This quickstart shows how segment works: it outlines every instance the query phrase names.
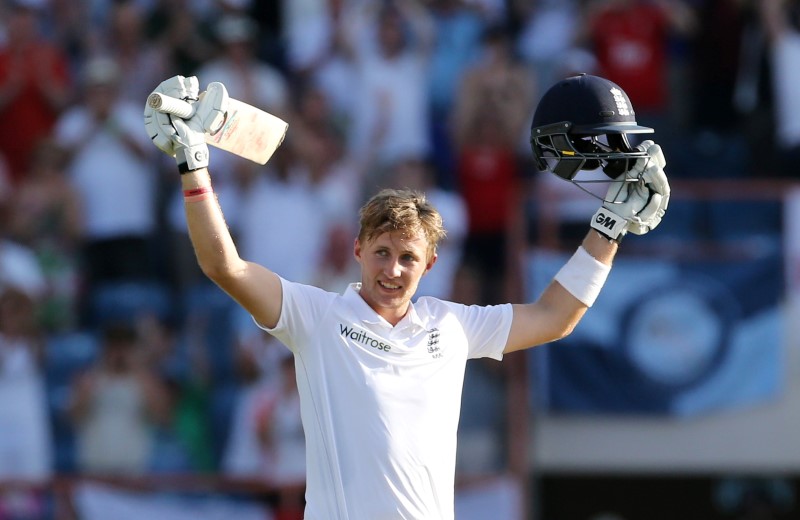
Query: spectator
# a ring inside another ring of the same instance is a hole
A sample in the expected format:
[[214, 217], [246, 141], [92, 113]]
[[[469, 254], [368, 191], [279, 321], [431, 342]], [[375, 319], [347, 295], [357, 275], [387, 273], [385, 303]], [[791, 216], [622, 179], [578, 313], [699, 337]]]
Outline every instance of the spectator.
[[154, 447], [156, 429], [166, 423], [170, 415], [168, 394], [163, 381], [143, 359], [140, 340], [135, 327], [127, 323], [109, 323], [102, 328], [101, 351], [95, 363], [78, 377], [74, 383], [69, 411], [77, 433], [78, 469], [83, 472], [97, 474], [140, 475], [149, 470]]
[[360, 202], [361, 189], [352, 189], [362, 185], [363, 166], [355, 163], [344, 152], [343, 133], [337, 122], [335, 114], [324, 92], [312, 84], [298, 90], [297, 110], [292, 114], [292, 134], [286, 138], [292, 164], [288, 167], [308, 180], [308, 188], [315, 193], [325, 231], [320, 239], [320, 250], [312, 277], [322, 285], [336, 291], [347, 287], [343, 277], [352, 272], [352, 258], [350, 254], [351, 238], [354, 231], [354, 224], [349, 217]]
[[[45, 336], [37, 321], [37, 310], [44, 288], [44, 280], [32, 251], [19, 244], [5, 240], [0, 242], [0, 481], [27, 481], [44, 484], [52, 475], [54, 463], [53, 444], [53, 433], [50, 426], [44, 376], [42, 368]], [[4, 518], [42, 518], [45, 513], [45, 499], [41, 492], [27, 488], [16, 489], [12, 486], [0, 492], [0, 515]]]
[[230, 434], [225, 445], [221, 468], [226, 474], [242, 477], [255, 477], [263, 479], [271, 479], [275, 470], [275, 460], [272, 452], [266, 450], [259, 433], [262, 429], [261, 421], [261, 411], [266, 400], [276, 392], [281, 376], [281, 361], [284, 357], [283, 351], [287, 349], [276, 340], [259, 330], [241, 335], [236, 346], [239, 387], [235, 401]]
[[336, 114], [322, 89], [311, 84], [297, 89], [296, 109], [291, 115], [292, 133], [288, 135], [286, 144], [292, 153], [287, 157], [292, 157], [299, 168], [304, 169], [312, 184], [323, 183], [329, 187], [324, 193], [325, 201], [324, 206], [332, 219], [338, 221], [348, 218], [348, 210], [354, 210], [360, 202], [359, 194], [351, 187], [363, 183], [361, 166], [345, 153], [344, 134], [336, 118]]
[[28, 161], [32, 151], [40, 139], [49, 135], [60, 114], [72, 99], [71, 83], [68, 60], [62, 50], [47, 41], [40, 28], [40, 17], [44, 2], [13, 0], [7, 15], [5, 41], [0, 50], [0, 117], [4, 122], [0, 129], [0, 149], [8, 164], [12, 182], [17, 184], [28, 170]]
[[[254, 262], [269, 262], [280, 275], [310, 284], [318, 277], [321, 267], [326, 260], [322, 255], [329, 232], [339, 226], [350, 226], [348, 218], [360, 200], [358, 171], [343, 158], [341, 138], [333, 129], [324, 106], [325, 100], [316, 90], [310, 89], [303, 92], [295, 119], [294, 133], [280, 151], [283, 155], [277, 165], [251, 169], [252, 175], [244, 179], [240, 189], [242, 198], [239, 209], [239, 238], [243, 254]], [[276, 236], [284, 236], [286, 240], [267, 243], [262, 238], [264, 231]]]
[[84, 2], [78, 2], [67, 0], [44, 0], [48, 8], [42, 13], [45, 17], [45, 30], [50, 41], [64, 52], [68, 61], [70, 76], [74, 77], [79, 74], [84, 60], [92, 53], [92, 49], [97, 48], [98, 30], [92, 25], [91, 16], [91, 11]]
[[305, 481], [305, 439], [301, 420], [298, 391], [295, 378], [293, 358], [287, 347], [260, 331], [240, 346], [243, 380], [244, 384], [237, 401], [232, 432], [226, 450], [223, 465], [225, 473], [238, 476], [256, 477], [281, 487], [277, 513], [281, 519], [302, 519], [303, 507], [302, 485]]
[[[452, 119], [452, 130], [457, 152], [457, 180], [466, 208], [468, 225], [464, 239], [463, 258], [454, 288], [456, 300], [468, 304], [494, 304], [504, 301], [523, 301], [521, 268], [525, 245], [525, 228], [523, 216], [524, 183], [522, 178], [520, 145], [527, 131], [534, 100], [534, 79], [530, 71], [516, 58], [510, 35], [504, 27], [495, 25], [486, 30], [483, 38], [484, 58], [469, 69], [461, 85]], [[464, 405], [458, 435], [457, 470], [463, 474], [479, 474], [498, 470], [506, 464], [501, 447], [505, 425], [504, 409], [506, 405], [505, 370], [483, 359], [467, 365], [462, 401]]]
[[186, 75], [194, 71], [214, 56], [215, 50], [212, 41], [212, 31], [206, 20], [201, 19], [197, 10], [191, 8], [192, 2], [169, 0], [158, 0], [146, 16], [145, 31], [146, 37], [157, 42], [155, 45], [163, 49], [168, 68]]
[[291, 519], [302, 520], [304, 504], [302, 489], [306, 476], [305, 437], [301, 417], [299, 395], [295, 375], [295, 366], [293, 357], [288, 349], [281, 350], [279, 377], [270, 395], [263, 396], [258, 412], [257, 432], [264, 450], [269, 453], [274, 463], [271, 480], [281, 487], [279, 495], [279, 508], [282, 519]]
[[342, 18], [349, 14], [341, 2], [333, 1], [330, 5], [330, 11], [332, 28], [329, 43], [324, 54], [307, 73], [307, 84], [312, 85], [324, 94], [337, 126], [349, 134], [353, 116], [358, 101], [353, 95], [354, 90], [357, 86], [356, 80], [355, 57], [353, 50], [348, 43], [350, 37], [347, 33], [350, 28], [349, 24], [344, 22]]
[[762, 23], [767, 34], [769, 45], [769, 57], [771, 64], [771, 84], [773, 101], [774, 137], [774, 150], [778, 155], [775, 173], [779, 176], [787, 178], [797, 178], [797, 165], [800, 158], [800, 102], [796, 95], [797, 80], [800, 69], [800, 5], [795, 1], [771, 0], [763, 0], [759, 4]]
[[481, 36], [487, 24], [481, 12], [474, 6], [460, 0], [436, 0], [429, 3], [435, 27], [435, 37], [431, 55], [428, 86], [430, 98], [430, 126], [432, 150], [432, 160], [436, 175], [436, 184], [446, 189], [452, 190], [456, 189], [452, 136], [447, 123], [452, 112], [454, 100], [465, 70], [472, 65], [480, 58], [481, 46]]
[[458, 165], [458, 177], [467, 210], [469, 225], [465, 239], [463, 267], [468, 274], [475, 277], [479, 288], [476, 303], [490, 304], [502, 301], [509, 293], [519, 289], [519, 264], [524, 243], [524, 232], [522, 214], [523, 184], [519, 161], [500, 115], [482, 107], [473, 117], [468, 132], [459, 146]]
[[580, 17], [579, 6], [577, 0], [541, 0], [534, 2], [525, 0], [512, 0], [514, 14], [520, 26], [519, 35], [516, 39], [515, 46], [521, 58], [532, 66], [536, 92], [544, 92], [553, 84], [574, 72], [594, 73], [592, 70], [582, 67], [577, 70], [565, 70], [565, 61], [574, 59], [576, 48], [576, 34]]
[[[763, 49], [753, 39], [758, 22], [752, 15], [750, 3], [737, 0], [706, 0], [697, 6], [698, 23], [705, 29], [696, 33], [692, 46], [692, 112], [694, 128], [712, 130], [723, 134], [736, 133], [740, 128], [742, 114], [755, 107], [749, 105], [757, 100], [758, 70]], [[754, 96], [751, 100], [738, 99], [737, 88], [755, 89], [747, 97]], [[745, 47], [748, 52], [743, 54]]]
[[[44, 483], [51, 477], [53, 468], [52, 435], [49, 420], [45, 387], [41, 366], [43, 338], [35, 319], [37, 296], [19, 288], [7, 285], [0, 285], [0, 481], [11, 481], [15, 480]], [[23, 488], [16, 492], [0, 494], [0, 514], [5, 518], [41, 518], [44, 514], [44, 497], [35, 489]]]
[[[276, 267], [276, 271], [285, 276], [295, 276], [309, 284], [315, 278], [320, 261], [325, 235], [329, 225], [321, 199], [324, 192], [322, 185], [313, 185], [298, 165], [292, 165], [289, 171], [283, 172], [273, 168], [265, 170], [258, 169], [253, 173], [257, 176], [244, 190], [240, 211], [239, 240], [244, 256], [255, 261], [271, 260]], [[277, 248], [258, 239], [265, 231], [289, 238], [281, 247]]]
[[37, 322], [37, 309], [44, 287], [43, 278], [32, 252], [26, 248], [5, 240], [0, 245], [0, 479], [17, 479], [43, 481], [50, 477], [52, 471], [51, 434], [47, 412], [47, 404], [41, 367], [45, 335]]
[[55, 132], [56, 140], [68, 153], [67, 169], [71, 184], [80, 195], [85, 214], [85, 233], [82, 245], [82, 273], [87, 286], [87, 297], [91, 298], [93, 291], [100, 283], [150, 279], [154, 274], [150, 240], [155, 228], [155, 179], [149, 161], [153, 158], [148, 136], [141, 130], [141, 103], [134, 104], [121, 98], [118, 88], [121, 78], [118, 65], [110, 58], [100, 57], [89, 60], [84, 69], [83, 100], [60, 117]]
[[218, 56], [202, 65], [196, 72], [202, 89], [210, 82], [218, 81], [223, 83], [231, 96], [278, 115], [283, 115], [288, 108], [289, 98], [287, 79], [279, 69], [259, 59], [255, 51], [255, 45], [259, 36], [258, 27], [255, 21], [243, 14], [226, 14], [221, 17], [214, 26], [214, 35], [220, 48]]
[[519, 146], [532, 109], [533, 95], [529, 73], [512, 55], [508, 36], [502, 28], [494, 27], [485, 34], [486, 58], [470, 70], [462, 83], [453, 119], [453, 130], [457, 151], [457, 170], [460, 191], [465, 200], [469, 223], [468, 233], [465, 239], [464, 270], [477, 281], [479, 289], [475, 303], [491, 304], [508, 299], [520, 299], [519, 267], [524, 239], [524, 221], [522, 217], [522, 189]]
[[120, 0], [112, 3], [107, 23], [101, 29], [99, 46], [94, 50], [94, 54], [104, 54], [114, 59], [119, 69], [119, 80], [117, 84], [119, 98], [141, 105], [162, 76], [167, 72], [170, 64], [167, 46], [148, 40], [145, 27], [146, 17], [142, 3], [135, 0]]
[[582, 26], [579, 31], [581, 39], [597, 56], [600, 75], [619, 85], [628, 95], [637, 112], [637, 121], [641, 124], [661, 129], [662, 134], [669, 135], [668, 128], [672, 98], [670, 92], [671, 78], [670, 74], [671, 64], [670, 45], [675, 34], [685, 38], [695, 32], [697, 25], [695, 13], [683, 0], [596, 0], [588, 4]]
[[528, 126], [533, 113], [535, 93], [535, 78], [532, 73], [517, 56], [513, 44], [513, 39], [507, 28], [501, 25], [488, 27], [482, 37], [482, 59], [469, 68], [465, 75], [459, 91], [451, 123], [455, 141], [462, 144], [465, 140], [465, 135], [474, 123], [475, 115], [481, 111], [492, 111], [498, 114], [504, 126], [502, 136], [516, 150], [528, 152]]
[[397, 0], [396, 2], [368, 3], [356, 7], [342, 18], [350, 23], [345, 33], [349, 38], [348, 45], [354, 57], [356, 82], [353, 94], [359, 101], [354, 107], [351, 130], [349, 136], [349, 151], [360, 163], [374, 165], [367, 173], [365, 190], [370, 193], [386, 183], [386, 166], [401, 157], [410, 155], [427, 156], [431, 147], [428, 130], [429, 114], [428, 86], [426, 77], [435, 28], [428, 12], [417, 0]]
[[[215, 467], [214, 450], [208, 415], [210, 385], [207, 361], [201, 351], [203, 346], [196, 344], [195, 329], [182, 338], [173, 320], [145, 313], [137, 320], [136, 328], [140, 342], [141, 359], [143, 366], [147, 367], [163, 381], [169, 415], [164, 421], [156, 424], [154, 445], [149, 470], [153, 472], [176, 473], [212, 471]], [[198, 323], [192, 321], [191, 328]]]
[[[230, 96], [285, 118], [290, 103], [287, 79], [281, 71], [270, 64], [259, 59], [256, 53], [256, 46], [259, 35], [255, 21], [242, 13], [228, 13], [221, 16], [214, 25], [213, 31], [220, 52], [216, 57], [202, 64], [196, 72], [202, 91], [206, 88], [208, 83], [217, 81], [225, 85]], [[236, 181], [229, 173], [235, 169], [235, 157], [230, 154], [214, 154], [215, 170], [222, 172], [218, 179], [221, 188]], [[178, 199], [175, 204], [180, 206], [182, 212], [182, 203]], [[236, 202], [232, 200], [228, 207], [236, 206]]]
[[282, 0], [280, 9], [282, 16], [283, 39], [285, 42], [287, 67], [293, 76], [302, 79], [306, 73], [315, 68], [319, 62], [323, 60], [328, 51], [335, 27], [332, 11], [339, 7], [331, 4], [341, 3], [341, 0], [332, 1], [328, 0], [307, 0], [300, 2], [293, 0]]
[[80, 198], [64, 172], [65, 151], [52, 140], [46, 139], [40, 142], [33, 152], [29, 170], [21, 182], [11, 203], [9, 219], [9, 232], [15, 239], [31, 248], [37, 256], [41, 268], [46, 280], [47, 288], [41, 304], [42, 325], [47, 332], [65, 331], [77, 325], [76, 307], [79, 287], [79, 267], [78, 248], [83, 232], [83, 222]]

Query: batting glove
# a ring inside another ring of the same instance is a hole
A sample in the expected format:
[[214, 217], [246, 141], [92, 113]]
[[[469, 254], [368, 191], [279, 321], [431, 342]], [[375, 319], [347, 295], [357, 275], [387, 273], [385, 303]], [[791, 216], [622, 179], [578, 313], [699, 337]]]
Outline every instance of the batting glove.
[[[145, 129], [156, 147], [168, 155], [175, 157], [175, 142], [177, 133], [172, 124], [170, 115], [153, 109], [146, 101], [144, 112], [144, 119]], [[199, 84], [196, 77], [175, 76], [162, 82], [153, 92], [192, 103], [197, 102], [199, 95]]]
[[145, 128], [156, 146], [162, 151], [175, 158], [181, 173], [209, 166], [209, 153], [205, 138], [205, 132], [213, 133], [218, 130], [224, 121], [227, 105], [228, 95], [224, 85], [215, 82], [209, 85], [208, 90], [200, 94], [197, 77], [176, 76], [161, 83], [154, 91], [172, 97], [183, 100], [193, 105], [194, 111], [193, 115], [185, 120], [180, 117], [161, 112], [152, 108], [146, 103], [144, 113]]
[[635, 149], [646, 152], [648, 156], [638, 159], [632, 168], [617, 182], [613, 182], [606, 195], [604, 205], [592, 216], [591, 227], [611, 240], [620, 241], [627, 232], [642, 235], [657, 227], [666, 211], [670, 195], [670, 187], [664, 169], [666, 162], [660, 146], [647, 139]]

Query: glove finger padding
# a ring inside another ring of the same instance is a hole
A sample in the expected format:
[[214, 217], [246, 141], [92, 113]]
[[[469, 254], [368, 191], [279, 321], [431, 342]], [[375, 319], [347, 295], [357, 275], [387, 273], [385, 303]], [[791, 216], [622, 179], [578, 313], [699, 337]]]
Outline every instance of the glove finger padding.
[[174, 157], [175, 153], [175, 146], [176, 132], [169, 115], [155, 110], [146, 105], [144, 113], [144, 120], [145, 128], [154, 145], [166, 154]]
[[645, 182], [650, 189], [657, 193], [664, 195], [668, 197], [670, 194], [670, 186], [665, 172], [662, 165], [655, 163], [645, 169], [645, 170], [642, 176], [643, 181]]
[[199, 82], [196, 76], [185, 77], [178, 75], [163, 81], [153, 90], [168, 96], [187, 101], [197, 101], [199, 97]]
[[646, 170], [654, 165], [663, 169], [666, 165], [666, 161], [660, 146], [650, 140], [646, 140], [634, 148], [636, 151], [643, 152], [647, 155], [637, 159], [632, 168], [625, 173], [625, 179], [637, 179], [641, 178]]
[[207, 89], [201, 96], [201, 98], [197, 105], [196, 115], [201, 121], [203, 130], [208, 133], [213, 135], [220, 130], [225, 121], [228, 105], [229, 98], [226, 87], [221, 82], [213, 82], [208, 85]]
[[649, 149], [657, 148], [654, 153], [652, 163], [643, 173], [641, 180], [649, 193], [646, 205], [637, 213], [628, 230], [636, 234], [643, 234], [655, 228], [660, 222], [667, 209], [671, 190], [665, 173], [661, 165], [665, 163], [659, 146], [655, 145]]
[[654, 164], [663, 169], [666, 167], [666, 160], [660, 145], [656, 144], [652, 141], [645, 141], [640, 145], [646, 153], [649, 155], [650, 159], [649, 164]]
[[628, 230], [635, 234], [642, 235], [655, 228], [660, 222], [665, 212], [663, 205], [662, 207], [663, 196], [655, 192], [651, 192], [651, 198], [645, 206], [634, 218], [629, 221]]

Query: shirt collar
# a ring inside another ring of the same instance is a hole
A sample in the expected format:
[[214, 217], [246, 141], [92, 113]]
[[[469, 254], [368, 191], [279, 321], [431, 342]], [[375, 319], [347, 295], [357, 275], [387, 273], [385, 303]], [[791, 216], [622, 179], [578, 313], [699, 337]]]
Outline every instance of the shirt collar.
[[[350, 303], [357, 316], [362, 322], [373, 325], [381, 325], [388, 328], [392, 328], [391, 324], [370, 307], [365, 300], [361, 297], [359, 293], [361, 286], [361, 282], [356, 282], [349, 284], [343, 296], [345, 300]], [[412, 303], [410, 303], [408, 312], [404, 318], [398, 323], [397, 328], [416, 327], [424, 329], [424, 324]]]

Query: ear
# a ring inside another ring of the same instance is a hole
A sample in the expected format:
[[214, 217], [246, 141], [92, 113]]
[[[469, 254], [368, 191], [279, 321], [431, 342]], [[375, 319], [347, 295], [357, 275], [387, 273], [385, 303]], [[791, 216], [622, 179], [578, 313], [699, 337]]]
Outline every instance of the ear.
[[425, 274], [427, 274], [432, 268], [438, 259], [438, 255], [439, 254], [435, 253], [434, 254], [427, 264], [426, 267]]
[[356, 260], [360, 263], [361, 263], [361, 258], [362, 250], [360, 242], [358, 238], [357, 237], [354, 241], [354, 256]]

